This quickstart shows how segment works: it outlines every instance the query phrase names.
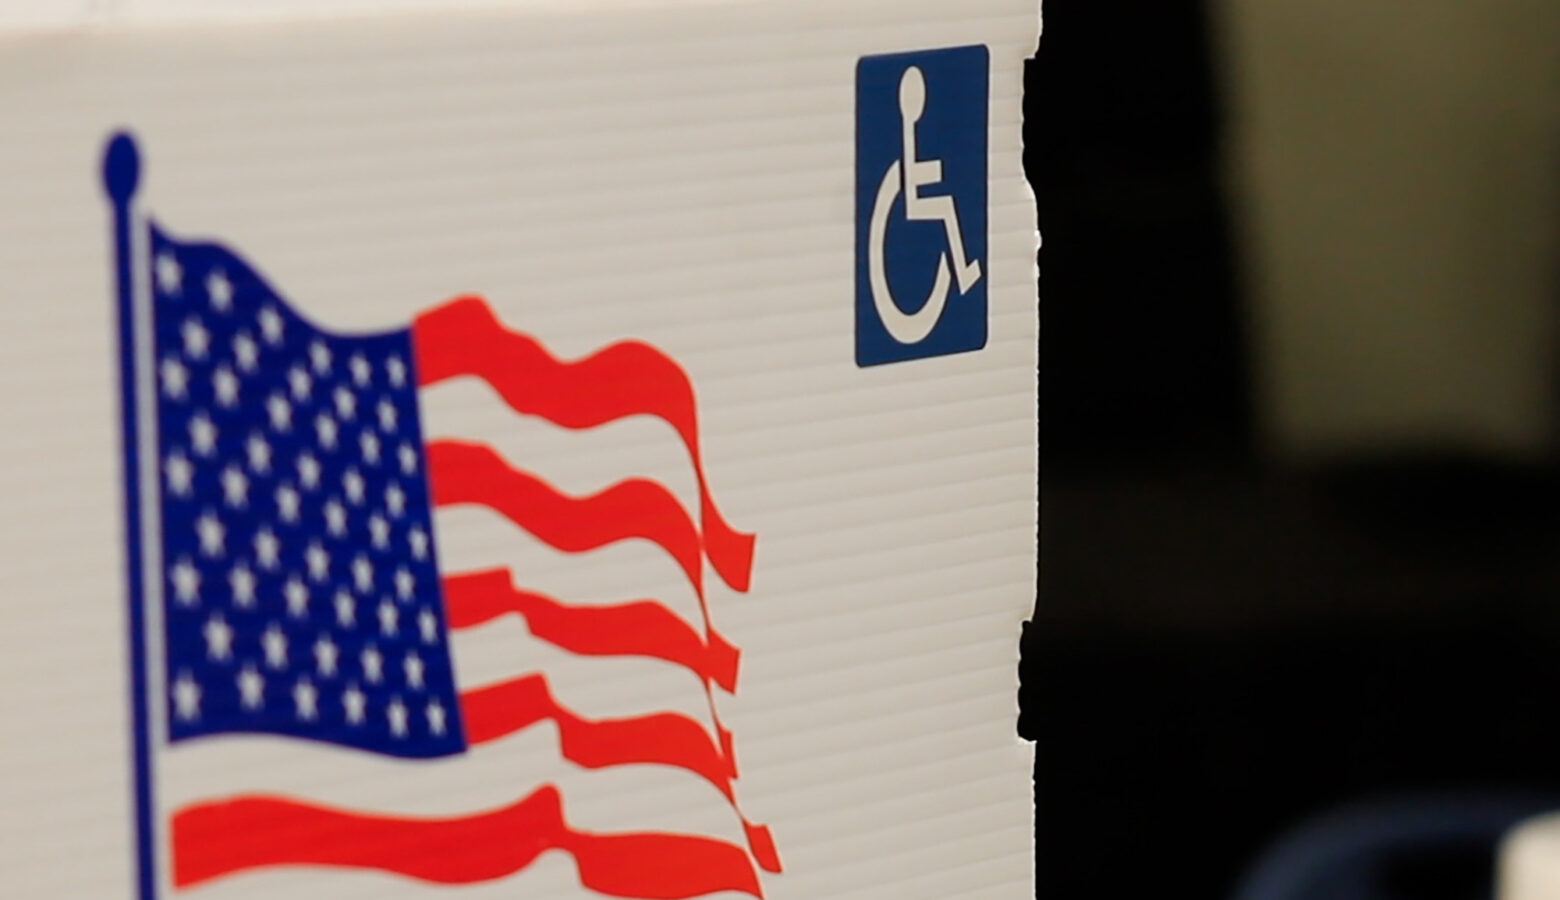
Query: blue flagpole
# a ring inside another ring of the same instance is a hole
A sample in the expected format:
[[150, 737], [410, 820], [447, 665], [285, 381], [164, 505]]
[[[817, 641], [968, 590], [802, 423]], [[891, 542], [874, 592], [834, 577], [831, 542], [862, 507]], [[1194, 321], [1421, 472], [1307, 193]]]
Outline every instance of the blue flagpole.
[[109, 141], [104, 155], [102, 174], [105, 190], [112, 204], [121, 374], [121, 405], [124, 465], [123, 479], [126, 520], [126, 552], [134, 781], [134, 819], [136, 839], [137, 900], [155, 900], [157, 880], [153, 843], [150, 767], [150, 742], [143, 581], [142, 511], [140, 501], [140, 439], [137, 409], [136, 318], [132, 205], [140, 174], [139, 156], [133, 137], [121, 131]]

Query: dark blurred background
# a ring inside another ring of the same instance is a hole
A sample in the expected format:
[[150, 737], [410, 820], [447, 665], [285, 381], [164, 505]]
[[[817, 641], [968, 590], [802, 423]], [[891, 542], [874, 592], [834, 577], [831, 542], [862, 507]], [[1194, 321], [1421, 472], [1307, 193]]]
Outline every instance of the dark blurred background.
[[[1560, 532], [1560, 3], [1529, 0], [1276, 3], [1268, 0], [1046, 0], [1044, 34], [1027, 76], [1026, 162], [1037, 197], [1040, 225], [1042, 512], [1040, 594], [1024, 643], [1022, 733], [1036, 742], [1038, 897], [1226, 897], [1304, 823], [1366, 804], [1421, 803], [1416, 822], [1473, 797], [1549, 798], [1560, 788]], [[1371, 900], [1472, 900], [1489, 896], [1492, 845], [1468, 840], [1386, 854], [1362, 866]]]

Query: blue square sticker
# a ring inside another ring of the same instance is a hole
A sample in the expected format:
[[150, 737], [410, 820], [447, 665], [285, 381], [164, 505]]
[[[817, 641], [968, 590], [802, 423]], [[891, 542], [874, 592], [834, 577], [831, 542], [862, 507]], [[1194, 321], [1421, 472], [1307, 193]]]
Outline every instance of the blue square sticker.
[[977, 350], [985, 346], [988, 332], [988, 286], [987, 237], [988, 186], [989, 50], [983, 45], [862, 57], [858, 62], [856, 84], [856, 361], [860, 367]]

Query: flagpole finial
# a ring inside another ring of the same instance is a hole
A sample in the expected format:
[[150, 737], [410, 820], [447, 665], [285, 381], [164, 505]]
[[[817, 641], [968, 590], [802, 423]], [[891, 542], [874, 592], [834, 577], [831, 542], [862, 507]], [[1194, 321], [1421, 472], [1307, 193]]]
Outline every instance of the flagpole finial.
[[112, 137], [108, 144], [104, 155], [103, 170], [104, 186], [111, 198], [120, 206], [126, 204], [137, 188], [140, 170], [139, 154], [134, 138], [126, 132], [119, 132]]

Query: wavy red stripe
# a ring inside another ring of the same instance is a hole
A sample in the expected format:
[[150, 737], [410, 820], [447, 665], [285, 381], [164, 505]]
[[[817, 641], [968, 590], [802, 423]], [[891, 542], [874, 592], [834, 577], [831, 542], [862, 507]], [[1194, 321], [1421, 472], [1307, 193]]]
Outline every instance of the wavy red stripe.
[[553, 548], [568, 552], [582, 552], [637, 537], [653, 541], [674, 558], [703, 601], [702, 557], [697, 529], [674, 495], [661, 484], [642, 478], [628, 479], [589, 496], [575, 497], [562, 493], [533, 474], [510, 466], [493, 448], [480, 443], [441, 439], [427, 443], [428, 468], [435, 506], [474, 504], [490, 507]]
[[[630, 764], [652, 764], [673, 766], [698, 774], [719, 789], [736, 810], [737, 804], [732, 781], [736, 774], [728, 758], [697, 721], [678, 713], [664, 712], [619, 719], [587, 720], [557, 702], [551, 694], [544, 675], [534, 674], [461, 693], [461, 705], [468, 743], [478, 745], [524, 729], [539, 721], [552, 720], [559, 728], [562, 757], [586, 768], [597, 769]], [[780, 864], [767, 828], [749, 823], [743, 819], [752, 852], [763, 869], [780, 872]]]
[[[715, 634], [703, 587], [702, 562], [695, 527], [673, 495], [658, 484], [642, 479], [622, 482], [583, 499], [563, 494], [533, 475], [511, 467], [491, 448], [482, 444], [440, 439], [427, 445], [430, 480], [436, 506], [475, 504], [490, 507], [556, 549], [577, 553], [638, 536], [655, 542], [675, 558], [696, 591], [706, 635]], [[711, 708], [722, 756], [735, 774], [734, 738], [719, 719], [711, 699]]]
[[563, 757], [589, 769], [636, 763], [663, 764], [685, 769], [704, 777], [730, 798], [732, 770], [702, 724], [683, 714], [664, 712], [619, 719], [587, 720], [557, 702], [552, 696], [544, 674], [532, 674], [463, 692], [460, 698], [467, 740], [472, 746], [488, 742], [549, 719], [559, 726]]
[[729, 691], [734, 689], [739, 651], [710, 627], [706, 610], [707, 638], [702, 638], [671, 612], [648, 601], [623, 607], [591, 608], [568, 608], [547, 597], [513, 589], [507, 568], [454, 576], [444, 581], [451, 628], [470, 627], [510, 611], [541, 612], [537, 620], [527, 620], [534, 634], [575, 652], [636, 653], [685, 662], [701, 676], [725, 769], [736, 777], [734, 738], [721, 720], [704, 669], [710, 669], [714, 679]]
[[712, 629], [707, 640], [681, 618], [658, 602], [645, 600], [604, 606], [570, 606], [546, 595], [516, 588], [509, 569], [498, 568], [450, 576], [442, 581], [450, 627], [458, 629], [476, 626], [510, 613], [521, 616], [534, 636], [575, 654], [594, 656], [641, 656], [661, 659], [690, 669], [702, 679], [711, 680], [729, 693], [735, 690], [740, 652]]
[[332, 809], [284, 797], [248, 796], [187, 807], [175, 813], [171, 820], [175, 886], [184, 888], [243, 871], [269, 867], [303, 865], [379, 870], [434, 883], [461, 884], [495, 880], [522, 870], [544, 851], [558, 849], [573, 855], [583, 886], [608, 896], [654, 900], [679, 900], [729, 890], [762, 897], [762, 890], [748, 854], [734, 844], [706, 837], [655, 833], [596, 834], [573, 829], [565, 821], [560, 793], [548, 784], [515, 804], [496, 810], [456, 818], [414, 819]]
[[740, 592], [749, 588], [755, 536], [737, 531], [724, 520], [713, 499], [703, 466], [694, 389], [687, 372], [673, 359], [647, 343], [629, 342], [616, 343], [580, 360], [565, 362], [553, 356], [533, 337], [506, 329], [481, 297], [462, 297], [418, 315], [412, 327], [419, 382], [426, 386], [466, 374], [484, 379], [517, 412], [539, 416], [566, 428], [585, 429], [634, 415], [655, 415], [670, 424], [678, 433], [690, 455], [699, 484], [703, 547], [721, 580]]

